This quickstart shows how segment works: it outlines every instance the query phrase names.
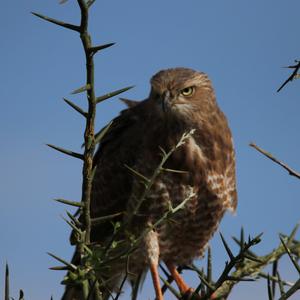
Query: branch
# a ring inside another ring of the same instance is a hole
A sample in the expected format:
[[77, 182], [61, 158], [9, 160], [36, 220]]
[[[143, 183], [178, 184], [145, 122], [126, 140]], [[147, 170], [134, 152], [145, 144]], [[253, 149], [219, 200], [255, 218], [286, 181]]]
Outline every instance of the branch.
[[[275, 261], [279, 260], [281, 257], [287, 253], [286, 245], [292, 253], [297, 253], [300, 248], [300, 243], [288, 238], [284, 247], [282, 243], [274, 250], [270, 253], [266, 255], [262, 256], [257, 256], [253, 257], [246, 256], [243, 261], [243, 263], [239, 263], [234, 265], [235, 269], [230, 275], [230, 277], [238, 279], [239, 280], [226, 280], [226, 276], [224, 281], [221, 280], [222, 276], [224, 279], [225, 270], [228, 269], [231, 263], [226, 264], [225, 268], [222, 274], [215, 285], [216, 289], [212, 294], [215, 299], [226, 299], [230, 293], [233, 287], [242, 279], [246, 277], [257, 277], [267, 265], [271, 264]], [[295, 291], [295, 285], [299, 285], [298, 280], [290, 289], [290, 293]], [[276, 281], [281, 281], [277, 275]], [[293, 231], [291, 235], [295, 234], [293, 229]], [[280, 298], [283, 299], [288, 299], [286, 298]], [[269, 277], [273, 280], [275, 279]], [[292, 244], [292, 246], [289, 245]]]
[[255, 144], [254, 143], [250, 143], [251, 148], [252, 147], [270, 159], [282, 167], [286, 170], [288, 171], [289, 175], [293, 176], [299, 179], [300, 179], [300, 173], [299, 173], [292, 169], [287, 165], [277, 159], [268, 152], [262, 149]]
[[[138, 201], [132, 213], [131, 217], [137, 214], [138, 214], [140, 208], [142, 204], [148, 196], [155, 181], [164, 169], [163, 167], [168, 159], [173, 154], [175, 150], [184, 145], [187, 140], [190, 136], [194, 134], [195, 130], [196, 129], [193, 129], [188, 132], [183, 134], [182, 136], [176, 145], [168, 152], [166, 153], [161, 147], [160, 149], [162, 153], [162, 158], [160, 163], [154, 172], [150, 179], [148, 179], [145, 183], [146, 188], [145, 189]], [[191, 199], [189, 198], [195, 195], [193, 195], [192, 195], [187, 198]], [[174, 214], [174, 211], [171, 207], [171, 209]], [[184, 201], [182, 203], [184, 206]], [[176, 208], [178, 209], [180, 205]]]
[[300, 68], [300, 61], [295, 60], [296, 64], [297, 63], [296, 65], [292, 65], [285, 68], [295, 69], [294, 70], [292, 73], [284, 83], [278, 88], [277, 92], [279, 92], [289, 81], [293, 81], [296, 78], [298, 78], [297, 74]]

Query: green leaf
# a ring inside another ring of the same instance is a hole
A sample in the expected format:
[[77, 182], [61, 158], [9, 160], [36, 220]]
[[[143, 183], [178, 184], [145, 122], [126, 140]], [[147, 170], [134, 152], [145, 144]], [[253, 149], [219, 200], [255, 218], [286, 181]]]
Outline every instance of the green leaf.
[[83, 160], [84, 158], [84, 156], [83, 155], [66, 149], [50, 144], [46, 144], [47, 146], [60, 152], [67, 155]]
[[129, 90], [133, 88], [135, 86], [131, 86], [127, 87], [114, 91], [98, 97], [96, 99], [96, 103], [99, 103], [105, 100], [113, 97]]
[[87, 117], [88, 114], [78, 106], [69, 100], [65, 98], [63, 98], [64, 101], [75, 110], [85, 117]]
[[43, 15], [35, 12], [30, 12], [34, 15], [44, 20], [57, 25], [74, 31], [80, 32], [80, 27], [72, 24], [66, 23], [62, 21], [57, 20]]

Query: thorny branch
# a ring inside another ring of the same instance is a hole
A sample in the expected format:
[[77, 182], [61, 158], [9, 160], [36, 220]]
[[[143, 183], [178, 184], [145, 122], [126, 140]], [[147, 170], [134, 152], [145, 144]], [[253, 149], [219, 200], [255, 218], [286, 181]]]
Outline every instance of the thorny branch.
[[[162, 153], [162, 159], [160, 163], [154, 172], [150, 179], [148, 179], [144, 176], [131, 168], [128, 168], [136, 175], [137, 175], [143, 179], [145, 184], [145, 188], [143, 193], [139, 200], [138, 200], [133, 212], [132, 216], [136, 215], [138, 213], [141, 206], [149, 194], [154, 183], [158, 176], [164, 171], [171, 171], [163, 168], [166, 162], [173, 153], [180, 147], [185, 144], [186, 141], [194, 134], [195, 130], [196, 129], [193, 129], [188, 132], [184, 133], [178, 142], [170, 151], [166, 153], [164, 149], [160, 148], [160, 149]], [[173, 170], [176, 172], [181, 172], [183, 171], [179, 171]]]
[[[202, 299], [227, 299], [232, 290], [235, 285], [242, 281], [251, 281], [261, 277], [269, 279], [279, 286], [282, 291], [281, 300], [286, 299], [297, 291], [300, 287], [300, 279], [293, 284], [292, 283], [281, 280], [278, 271], [272, 276], [263, 276], [262, 270], [267, 266], [279, 261], [284, 254], [296, 255], [294, 256], [299, 259], [300, 242], [294, 239], [297, 230], [299, 226], [297, 225], [292, 232], [289, 237], [285, 237], [282, 243], [275, 249], [268, 254], [261, 256], [257, 255], [249, 249], [260, 242], [260, 235], [253, 239], [249, 239], [246, 244], [243, 240], [243, 233], [240, 239], [234, 238], [234, 240], [240, 245], [240, 252], [234, 257], [232, 253], [224, 239], [222, 238], [224, 246], [230, 258], [229, 262], [227, 262], [223, 271], [217, 280], [215, 281], [209, 278], [209, 274], [205, 274], [203, 270], [198, 269], [195, 265], [187, 266], [184, 268], [191, 270], [195, 270], [198, 274], [202, 285], [207, 287], [202, 295]], [[283, 286], [291, 286], [287, 292], [283, 291]], [[294, 266], [296, 264], [295, 259], [292, 258]], [[297, 264], [296, 269], [300, 268]], [[284, 294], [286, 298], [282, 295]]]
[[[81, 222], [68, 212], [68, 216], [72, 220], [67, 222], [78, 234], [77, 246], [82, 256], [92, 257], [94, 249], [90, 244], [90, 233], [92, 222], [96, 224], [112, 219], [122, 213], [91, 220], [90, 209], [91, 187], [93, 176], [92, 162], [96, 144], [100, 141], [109, 126], [100, 135], [95, 135], [94, 128], [96, 113], [96, 104], [126, 91], [132, 87], [122, 88], [96, 98], [95, 91], [94, 64], [93, 57], [97, 52], [113, 45], [115, 43], [109, 43], [102, 45], [92, 45], [91, 37], [88, 31], [89, 9], [96, 0], [77, 0], [81, 14], [80, 25], [74, 25], [36, 13], [34, 15], [44, 20], [75, 32], [79, 33], [84, 50], [86, 61], [86, 82], [84, 86], [74, 91], [74, 93], [86, 92], [88, 103], [88, 112], [84, 111], [77, 105], [66, 99], [66, 103], [86, 119], [86, 126], [84, 136], [84, 153], [80, 154], [54, 145], [48, 145], [61, 153], [83, 160], [83, 178], [81, 202], [62, 199], [56, 199], [62, 203], [80, 208], [83, 218]], [[259, 241], [259, 237], [250, 240], [245, 244], [243, 234], [238, 242], [240, 246], [240, 251], [235, 257], [223, 237], [221, 236], [224, 246], [230, 258], [223, 271], [217, 280], [213, 282], [211, 264], [211, 254], [208, 259], [207, 274], [193, 266], [186, 267], [197, 272], [201, 281], [195, 292], [202, 291], [201, 295], [205, 300], [210, 298], [219, 299], [226, 299], [234, 286], [240, 281], [258, 277], [268, 278], [269, 298], [273, 300], [277, 283], [281, 294], [280, 300], [286, 299], [297, 291], [300, 287], [300, 279], [292, 284], [281, 279], [277, 267], [273, 269], [272, 276], [264, 274], [262, 270], [267, 265], [276, 263], [284, 254], [288, 254], [296, 269], [300, 269], [293, 257], [299, 258], [300, 248], [300, 243], [294, 239], [296, 229], [289, 237], [285, 237], [282, 243], [272, 252], [264, 256], [258, 256], [249, 249]], [[87, 300], [94, 292], [96, 299], [101, 299], [99, 292], [99, 283], [94, 274], [93, 266], [88, 259], [82, 260], [80, 266], [76, 266], [55, 255], [49, 254], [54, 258], [64, 265], [63, 266], [53, 267], [57, 270], [70, 270], [78, 273], [70, 273], [71, 277], [75, 275], [77, 282], [80, 278], [84, 293]], [[170, 209], [151, 227], [146, 229], [141, 236], [134, 241], [130, 250], [120, 256], [102, 260], [100, 267], [110, 263], [114, 259], [127, 258], [126, 276], [121, 286], [122, 287], [128, 274], [128, 258], [130, 253], [135, 250], [140, 240], [147, 231], [153, 229], [184, 206], [187, 201], [195, 195], [192, 194], [178, 206]], [[133, 170], [132, 171], [146, 181], [146, 188], [135, 210], [137, 214], [142, 203], [147, 196], [157, 176], [164, 171], [175, 171], [162, 168], [165, 162], [176, 148], [182, 145], [191, 132], [182, 138], [182, 139], [170, 153], [166, 153], [162, 149], [163, 157], [161, 163], [155, 171], [149, 180]], [[290, 175], [300, 178], [300, 174], [275, 158], [269, 153], [252, 143], [251, 146], [288, 171]], [[297, 64], [287, 67], [294, 70], [290, 77], [279, 87], [278, 92], [289, 82], [299, 77], [300, 61], [296, 61]], [[165, 284], [163, 288], [171, 290], [177, 299], [181, 296], [170, 285], [172, 278], [166, 272], [167, 280], [163, 280]], [[9, 281], [7, 268], [5, 299], [9, 298]], [[285, 292], [284, 287], [290, 285], [289, 289]], [[23, 291], [19, 297], [23, 300]], [[61, 4], [68, 0], [60, 0]], [[93, 282], [92, 287], [89, 282]], [[71, 279], [67, 277], [66, 281]]]
[[300, 68], [300, 61], [296, 60], [295, 61], [296, 65], [292, 65], [285, 68], [295, 69], [294, 70], [292, 73], [284, 82], [278, 89], [277, 92], [279, 92], [288, 82], [292, 81], [296, 78], [299, 78], [299, 76], [298, 72]]

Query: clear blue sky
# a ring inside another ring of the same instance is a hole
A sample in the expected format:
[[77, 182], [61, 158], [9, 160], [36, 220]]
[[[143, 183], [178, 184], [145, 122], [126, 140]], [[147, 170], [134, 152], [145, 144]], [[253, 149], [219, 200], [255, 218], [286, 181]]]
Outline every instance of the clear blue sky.
[[[137, 87], [123, 96], [133, 99], [144, 99], [149, 94], [149, 78], [160, 69], [177, 66], [184, 66], [207, 72], [213, 81], [219, 104], [228, 117], [233, 132], [237, 155], [237, 167], [239, 202], [236, 216], [226, 215], [220, 229], [228, 240], [244, 226], [246, 233], [253, 235], [264, 231], [263, 243], [257, 247], [259, 253], [265, 254], [277, 245], [279, 232], [289, 233], [299, 220], [300, 202], [300, 181], [287, 175], [285, 171], [249, 147], [249, 142], [253, 141], [296, 169], [300, 170], [299, 147], [300, 80], [290, 83], [278, 94], [276, 90], [289, 74], [288, 70], [280, 67], [290, 64], [299, 57], [299, 18], [300, 4], [298, 0], [208, 1], [199, 0], [107, 1], [97, 0], [91, 12], [91, 30], [95, 43], [117, 42], [115, 46], [96, 57], [97, 90], [100, 94], [132, 84]], [[59, 216], [65, 212], [65, 206], [54, 203], [51, 199], [58, 197], [79, 200], [81, 187], [81, 163], [46, 148], [45, 143], [52, 143], [79, 151], [82, 141], [83, 121], [81, 117], [66, 106], [61, 99], [69, 96], [69, 92], [82, 85], [85, 79], [83, 53], [77, 34], [42, 21], [31, 15], [29, 11], [35, 11], [70, 22], [78, 23], [79, 13], [75, 0], [70, 0], [64, 5], [58, 5], [58, 1], [2, 1], [0, 5], [0, 30], [1, 34], [0, 61], [1, 102], [0, 119], [0, 202], [0, 291], [3, 286], [3, 273], [6, 260], [10, 263], [12, 296], [17, 297], [18, 288], [24, 289], [27, 300], [49, 299], [51, 294], [58, 300], [62, 290], [59, 283], [64, 274], [58, 272], [48, 271], [48, 267], [58, 264], [45, 253], [49, 251], [69, 259], [73, 250], [68, 244], [69, 228]], [[267, 299], [266, 283], [244, 283], [234, 290], [230, 299]], [[99, 106], [97, 128], [101, 127], [125, 106], [115, 99]], [[212, 242], [216, 276], [223, 267], [226, 256], [217, 234]], [[287, 279], [293, 279], [294, 272], [287, 259], [280, 268]], [[142, 298], [147, 300], [152, 295], [147, 281]], [[82, 96], [72, 97], [79, 104], [86, 103]]]

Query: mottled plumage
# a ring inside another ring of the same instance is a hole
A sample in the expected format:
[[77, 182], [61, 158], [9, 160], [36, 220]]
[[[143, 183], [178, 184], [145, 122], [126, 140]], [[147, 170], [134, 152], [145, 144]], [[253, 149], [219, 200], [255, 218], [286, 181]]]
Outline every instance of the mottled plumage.
[[[231, 134], [226, 118], [216, 103], [215, 96], [211, 83], [206, 74], [185, 68], [175, 68], [161, 71], [151, 78], [151, 94], [146, 100], [136, 103], [128, 102], [128, 108], [113, 120], [113, 124], [103, 139], [95, 157], [96, 172], [93, 183], [91, 208], [92, 218], [122, 212], [126, 212], [120, 218], [126, 226], [126, 233], [121, 233], [122, 238], [128, 239], [130, 235], [138, 236], [157, 221], [171, 206], [175, 207], [188, 197], [193, 195], [186, 205], [169, 219], [144, 235], [138, 249], [129, 256], [129, 271], [137, 276], [129, 276], [133, 282], [150, 267], [158, 300], [163, 298], [159, 291], [157, 272], [158, 261], [164, 261], [175, 279], [182, 293], [188, 292], [188, 288], [176, 271], [175, 266], [189, 263], [194, 259], [202, 255], [209, 240], [217, 228], [222, 217], [227, 209], [235, 211], [237, 202], [235, 172], [235, 160]], [[145, 188], [140, 179], [129, 170], [128, 166], [149, 179], [161, 160], [160, 146], [167, 152], [179, 141], [183, 134], [192, 129], [196, 129], [183, 146], [177, 149], [166, 162], [165, 168], [186, 171], [182, 173], [162, 172], [156, 179], [150, 193], [142, 204], [136, 216], [132, 214]], [[111, 238], [113, 228], [110, 223], [93, 227], [91, 237], [93, 242], [103, 244]], [[125, 272], [125, 261], [113, 263], [106, 278], [114, 277], [110, 285], [110, 289], [116, 289]], [[74, 296], [65, 299], [81, 299]], [[129, 244], [125, 242], [124, 247]]]

